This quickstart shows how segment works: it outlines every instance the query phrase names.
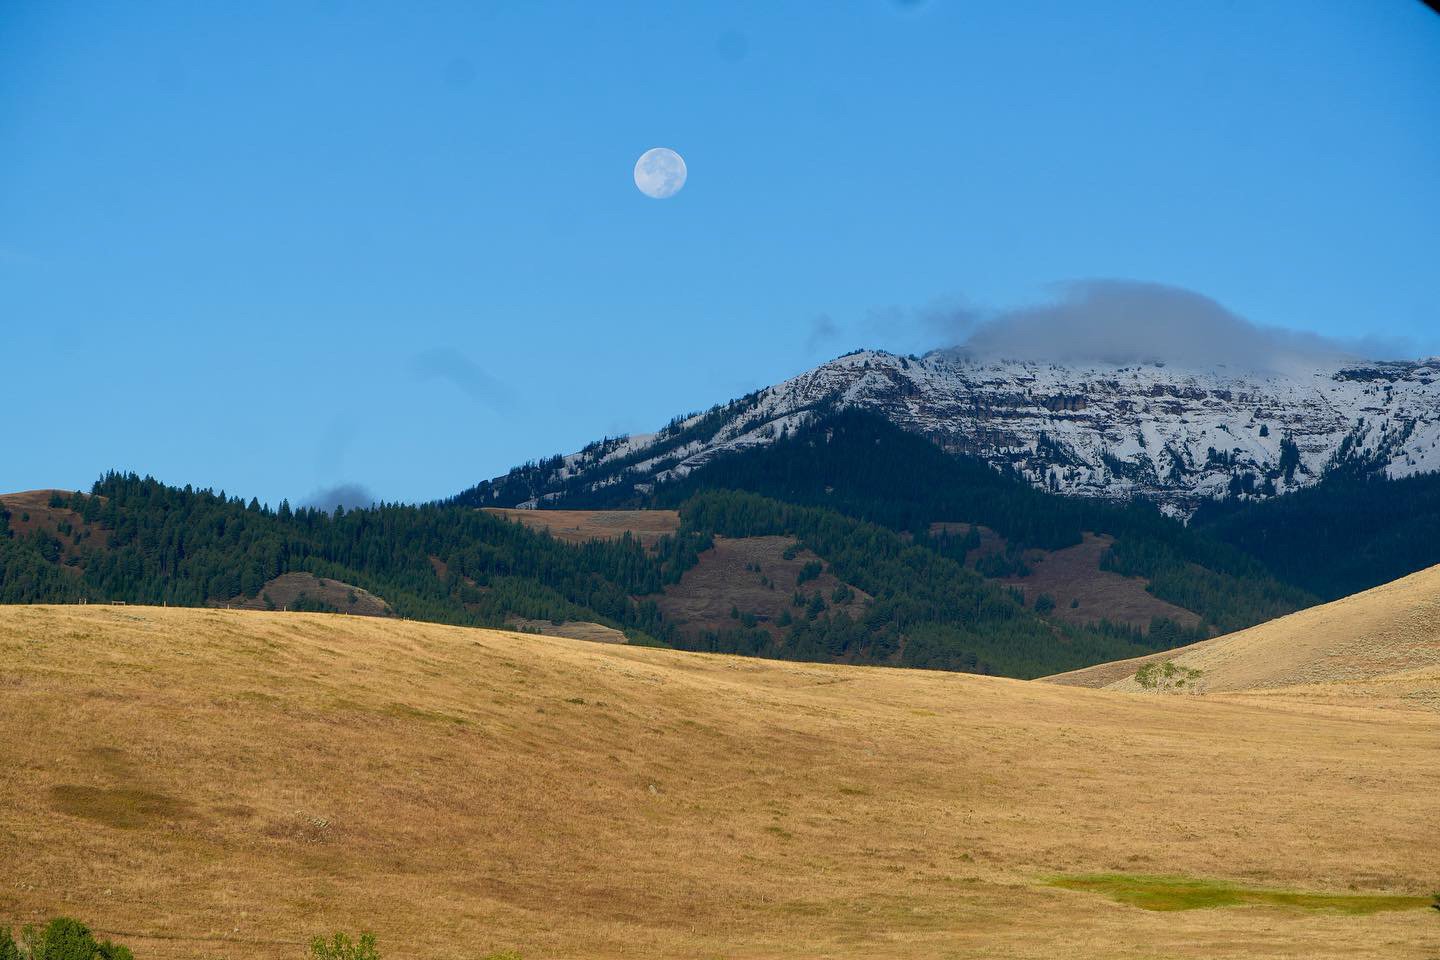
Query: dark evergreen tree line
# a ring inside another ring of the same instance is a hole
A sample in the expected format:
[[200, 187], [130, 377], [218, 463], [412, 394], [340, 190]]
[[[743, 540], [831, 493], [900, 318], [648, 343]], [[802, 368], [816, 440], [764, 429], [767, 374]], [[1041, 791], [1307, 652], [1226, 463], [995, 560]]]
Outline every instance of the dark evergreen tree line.
[[1396, 480], [1343, 468], [1312, 487], [1259, 503], [1220, 502], [1204, 505], [1192, 522], [1196, 528], [1258, 559], [1276, 576], [1326, 600], [1340, 598], [1440, 563], [1440, 474], [1428, 473]]
[[[1032, 676], [1151, 650], [1151, 640], [1133, 631], [1057, 626], [974, 573], [925, 539], [912, 543], [895, 530], [826, 509], [788, 504], [747, 493], [709, 491], [683, 504], [681, 530], [649, 550], [632, 537], [574, 545], [478, 510], [453, 504], [381, 505], [357, 511], [274, 508], [207, 490], [176, 488], [129, 473], [104, 476], [88, 495], [76, 494], [57, 502], [82, 518], [63, 554], [51, 549], [45, 533], [16, 538], [0, 517], [0, 596], [10, 602], [109, 600], [194, 606], [260, 596], [269, 579], [296, 570], [356, 585], [386, 599], [400, 616], [458, 624], [501, 625], [507, 618], [591, 620], [622, 629], [638, 641], [802, 659], [882, 663]], [[816, 553], [837, 577], [875, 598], [865, 606], [848, 604], [850, 587], [824, 594], [807, 588], [822, 569], [812, 561], [786, 624], [767, 627], [739, 610], [734, 630], [701, 636], [685, 635], [663, 617], [653, 597], [695, 563], [716, 534], [735, 537], [768, 534], [793, 535]]]
[[282, 505], [276, 510], [213, 491], [175, 488], [132, 474], [108, 473], [88, 495], [77, 494], [64, 504], [92, 523], [103, 548], [81, 550], [82, 563], [71, 569], [58, 566], [41, 538], [0, 536], [0, 598], [12, 602], [124, 599], [133, 602], [197, 605], [258, 596], [267, 581], [285, 572], [302, 571], [360, 586], [388, 600], [400, 616], [451, 623], [497, 625], [510, 615], [547, 619], [589, 619], [644, 635], [668, 633], [653, 604], [635, 600], [677, 579], [709, 544], [702, 535], [667, 538], [651, 551], [630, 536], [573, 546], [481, 511], [450, 505], [381, 505], [363, 510], [326, 512]]

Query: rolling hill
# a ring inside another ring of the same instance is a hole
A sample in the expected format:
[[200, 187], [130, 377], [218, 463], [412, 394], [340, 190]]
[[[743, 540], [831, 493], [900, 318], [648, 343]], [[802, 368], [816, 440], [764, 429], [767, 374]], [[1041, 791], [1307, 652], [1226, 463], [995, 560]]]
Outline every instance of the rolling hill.
[[24, 605], [0, 607], [0, 863], [0, 917], [21, 923], [59, 912], [77, 915], [146, 958], [297, 958], [311, 934], [373, 928], [388, 954], [431, 960], [514, 948], [528, 960], [666, 958], [1194, 957], [1425, 957], [1436, 941], [1434, 786], [1440, 776], [1440, 726], [1434, 713], [1386, 702], [1337, 703], [1243, 693], [1159, 697], [928, 671], [792, 663], [612, 645], [378, 618], [213, 609]]
[[1440, 710], [1440, 569], [1439, 565], [1355, 595], [1230, 634], [1155, 655], [1092, 667], [1046, 679], [1055, 683], [1129, 691], [1144, 690], [1137, 671], [1150, 664], [1167, 662], [1201, 673], [1195, 678], [1200, 688], [1209, 692], [1282, 689], [1311, 696], [1404, 698], [1416, 706]]

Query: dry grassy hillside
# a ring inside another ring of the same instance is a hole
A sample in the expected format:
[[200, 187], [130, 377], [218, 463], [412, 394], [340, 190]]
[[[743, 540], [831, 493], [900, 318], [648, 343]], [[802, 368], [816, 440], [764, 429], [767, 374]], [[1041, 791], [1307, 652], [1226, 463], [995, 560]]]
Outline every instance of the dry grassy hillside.
[[546, 620], [514, 617], [506, 621], [508, 627], [522, 632], [542, 634], [548, 636], [574, 639], [605, 643], [627, 643], [628, 641], [623, 631], [597, 623], [582, 621], [568, 621], [559, 624]]
[[[58, 912], [79, 916], [147, 958], [297, 958], [308, 935], [339, 928], [373, 927], [390, 957], [457, 960], [511, 947], [530, 960], [556, 958], [1319, 957], [1431, 957], [1440, 952], [1440, 915], [1424, 907], [1438, 877], [1434, 785], [1440, 781], [1440, 722], [1429, 712], [1237, 695], [1161, 698], [951, 674], [769, 662], [338, 615], [96, 607], [0, 607], [0, 917], [23, 922]], [[1097, 872], [1198, 877], [1245, 885], [1176, 888], [1133, 878], [1073, 879]], [[1247, 888], [1374, 896], [1309, 901]], [[1160, 912], [1136, 906], [1191, 906], [1240, 898], [1251, 905]], [[1103, 892], [1053, 887], [1056, 874]]]
[[[1148, 579], [1136, 576], [1127, 576], [1101, 568], [1103, 557], [1116, 540], [1113, 536], [1085, 533], [1080, 544], [1056, 550], [1027, 549], [1021, 554], [1030, 571], [1027, 575], [998, 578], [994, 581], [1021, 591], [1029, 605], [1044, 593], [1057, 603], [1050, 617], [1067, 623], [1094, 624], [1103, 619], [1148, 631], [1154, 618], [1164, 618], [1186, 627], [1197, 627], [1202, 619], [1194, 612], [1165, 601], [1148, 592]], [[981, 542], [966, 555], [965, 565], [973, 571], [982, 558], [1008, 553], [1011, 544], [989, 527], [975, 524]], [[931, 534], [963, 535], [971, 529], [972, 523], [936, 522], [930, 525]]]
[[57, 494], [67, 499], [71, 496], [70, 492], [46, 489], [20, 492], [0, 495], [0, 507], [10, 511], [9, 525], [16, 536], [25, 537], [39, 531], [56, 538], [60, 546], [59, 558], [63, 568], [78, 576], [81, 571], [74, 565], [89, 554], [107, 549], [104, 536], [95, 537], [98, 528], [93, 524], [87, 524], [81, 515], [65, 506], [50, 507], [51, 497]]
[[536, 530], [547, 530], [557, 539], [572, 543], [582, 543], [594, 539], [618, 539], [628, 532], [646, 546], [652, 546], [663, 536], [675, 534], [679, 528], [679, 513], [672, 510], [533, 510], [486, 507], [484, 512], [519, 523]]
[[[698, 563], [683, 574], [679, 583], [667, 585], [657, 604], [662, 613], [683, 631], [692, 635], [734, 629], [737, 625], [730, 615], [732, 610], [757, 617], [758, 625], [779, 637], [782, 631], [778, 624], [785, 612], [804, 617], [804, 610], [793, 605], [797, 591], [807, 597], [817, 593], [829, 601], [837, 587], [845, 586], [851, 599], [831, 604], [832, 610], [842, 610], [858, 620], [872, 597], [835, 577], [819, 556], [791, 537], [767, 536], [730, 539], [716, 536], [713, 548], [700, 554]], [[823, 571], [815, 578], [801, 582], [805, 566], [818, 562]]]
[[1418, 707], [1440, 708], [1440, 567], [1434, 567], [1370, 590], [1225, 636], [1148, 657], [1106, 664], [1048, 678], [1052, 683], [1140, 691], [1136, 671], [1148, 663], [1170, 661], [1181, 667], [1199, 671], [1199, 688], [1208, 692], [1292, 688], [1286, 694], [1328, 698], [1396, 700]]
[[279, 575], [266, 582], [257, 597], [249, 598], [240, 596], [220, 605], [253, 610], [283, 610], [306, 600], [321, 603], [338, 612], [363, 616], [390, 616], [394, 613], [387, 601], [355, 585], [342, 581], [320, 577], [310, 572], [292, 572]]

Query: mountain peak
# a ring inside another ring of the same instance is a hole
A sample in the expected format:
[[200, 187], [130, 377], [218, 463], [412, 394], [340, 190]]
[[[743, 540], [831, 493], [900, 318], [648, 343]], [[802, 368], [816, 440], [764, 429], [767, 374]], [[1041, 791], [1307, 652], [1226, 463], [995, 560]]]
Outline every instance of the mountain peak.
[[1260, 499], [1299, 489], [1340, 468], [1398, 477], [1440, 469], [1440, 360], [1315, 362], [1282, 373], [1221, 366], [1197, 370], [1163, 362], [1075, 363], [980, 358], [955, 350], [932, 351], [921, 358], [864, 348], [844, 354], [799, 375], [699, 413], [677, 418], [654, 434], [605, 439], [575, 454], [523, 467], [461, 495], [475, 503], [537, 507], [607, 493], [616, 500], [651, 493], [657, 485], [684, 477], [720, 457], [773, 442], [835, 409], [869, 410], [955, 454], [971, 455], [1051, 492], [1118, 499], [1145, 496], [1171, 516], [1190, 516], [1204, 501], [1229, 497]]

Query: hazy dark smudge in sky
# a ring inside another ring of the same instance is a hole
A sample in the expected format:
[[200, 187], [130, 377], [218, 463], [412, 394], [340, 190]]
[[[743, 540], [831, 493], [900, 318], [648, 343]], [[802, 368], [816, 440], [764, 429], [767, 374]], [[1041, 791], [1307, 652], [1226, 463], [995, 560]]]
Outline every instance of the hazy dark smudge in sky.
[[832, 318], [826, 314], [820, 314], [813, 319], [806, 340], [806, 350], [812, 353], [828, 349], [841, 336], [841, 330]]
[[350, 509], [369, 507], [377, 502], [377, 498], [366, 486], [356, 483], [343, 483], [320, 489], [312, 493], [302, 502], [302, 506], [320, 509], [331, 512], [338, 506]]
[[456, 351], [433, 347], [415, 356], [412, 362], [412, 373], [416, 380], [440, 380], [450, 383], [477, 402], [497, 412], [505, 412], [511, 405], [512, 396], [508, 387], [485, 371], [467, 357]]
[[1048, 303], [999, 312], [983, 319], [967, 309], [927, 321], [942, 327], [958, 352], [979, 358], [1078, 363], [1120, 364], [1162, 362], [1193, 367], [1231, 366], [1257, 370], [1277, 370], [1298, 365], [1313, 365], [1385, 354], [1399, 346], [1378, 340], [1344, 342], [1308, 332], [1258, 325], [1241, 317], [1201, 293], [1156, 283], [1109, 279], [1078, 281], [1059, 285], [1059, 297]]

